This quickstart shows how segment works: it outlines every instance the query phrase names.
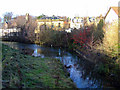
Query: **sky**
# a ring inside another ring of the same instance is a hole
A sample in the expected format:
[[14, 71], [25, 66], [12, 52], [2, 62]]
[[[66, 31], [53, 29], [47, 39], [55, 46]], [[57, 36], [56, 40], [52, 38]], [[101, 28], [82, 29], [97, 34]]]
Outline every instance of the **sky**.
[[82, 17], [83, 16], [99, 16], [101, 14], [104, 16], [107, 12], [110, 6], [118, 6], [118, 3], [120, 0], [1, 0], [0, 3], [0, 17], [3, 18], [4, 13], [7, 12], [14, 12], [12, 13], [16, 16], [17, 15], [25, 15], [26, 13], [30, 13], [29, 14], [34, 16], [38, 16], [42, 14], [44, 14], [50, 16], [55, 15], [62, 16], [66, 16], [71, 17], [78, 16]]

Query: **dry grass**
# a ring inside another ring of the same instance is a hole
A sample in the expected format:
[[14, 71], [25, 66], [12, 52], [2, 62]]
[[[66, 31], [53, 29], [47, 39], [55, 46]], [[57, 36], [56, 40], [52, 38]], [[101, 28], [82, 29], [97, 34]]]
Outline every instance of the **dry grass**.
[[97, 50], [98, 49], [102, 50], [108, 53], [105, 53], [112, 56], [116, 56], [118, 52], [118, 24], [115, 20], [114, 22], [110, 24], [106, 24], [103, 28], [105, 33], [104, 32], [104, 36], [103, 43], [101, 45], [97, 46]]

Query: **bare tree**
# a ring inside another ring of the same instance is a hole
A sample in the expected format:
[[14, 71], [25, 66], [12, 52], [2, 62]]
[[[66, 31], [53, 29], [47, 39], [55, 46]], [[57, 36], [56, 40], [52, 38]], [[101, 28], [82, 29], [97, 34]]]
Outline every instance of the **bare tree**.
[[27, 23], [26, 21], [25, 28], [27, 36], [27, 37], [30, 41], [34, 42], [35, 38], [35, 31], [34, 31], [37, 26], [36, 19], [31, 16], [29, 16], [29, 21]]
[[11, 12], [7, 12], [3, 15], [4, 17], [4, 22], [8, 22], [12, 19], [13, 13]]
[[25, 16], [20, 15], [22, 16], [17, 16], [15, 20], [14, 21], [17, 25], [18, 28], [20, 28], [24, 27], [25, 23]]
[[[37, 25], [36, 23], [36, 19], [34, 17], [30, 16], [27, 18], [29, 18], [27, 22], [26, 17], [27, 16], [23, 15], [21, 16], [17, 16], [15, 20], [13, 21], [15, 24], [17, 28], [21, 28], [21, 33], [20, 37], [24, 39], [21, 40], [27, 40], [33, 42], [34, 42], [35, 36], [34, 31]], [[22, 36], [21, 37], [21, 35], [22, 35]]]

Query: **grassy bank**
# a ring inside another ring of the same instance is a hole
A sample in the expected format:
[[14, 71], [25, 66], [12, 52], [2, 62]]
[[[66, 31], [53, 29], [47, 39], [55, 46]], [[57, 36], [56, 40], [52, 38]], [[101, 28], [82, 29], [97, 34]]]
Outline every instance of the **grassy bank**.
[[21, 52], [17, 50], [11, 48], [5, 45], [2, 45], [2, 52], [3, 50], [2, 57], [2, 82], [3, 88], [37, 88], [75, 88], [75, 86], [74, 84], [65, 72], [62, 65], [59, 60], [51, 58], [47, 58], [33, 57], [29, 55], [25, 55], [21, 54]]

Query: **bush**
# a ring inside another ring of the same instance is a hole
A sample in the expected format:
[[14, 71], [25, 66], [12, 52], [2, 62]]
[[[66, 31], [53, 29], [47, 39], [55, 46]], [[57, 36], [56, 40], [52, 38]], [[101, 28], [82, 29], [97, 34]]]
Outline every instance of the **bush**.
[[101, 49], [102, 49], [112, 56], [116, 56], [118, 52], [118, 23], [116, 22], [114, 22], [110, 24], [106, 24], [104, 27], [105, 34], [103, 40], [103, 44], [101, 44]]
[[61, 31], [49, 30], [41, 30], [39, 34], [39, 42], [42, 44], [51, 46], [50, 45], [56, 46], [60, 46], [67, 47], [68, 46], [67, 39], [67, 33], [65, 31]]
[[99, 23], [93, 32], [94, 39], [94, 43], [98, 44], [102, 43], [104, 36], [103, 26], [104, 24], [103, 20], [101, 19]]

